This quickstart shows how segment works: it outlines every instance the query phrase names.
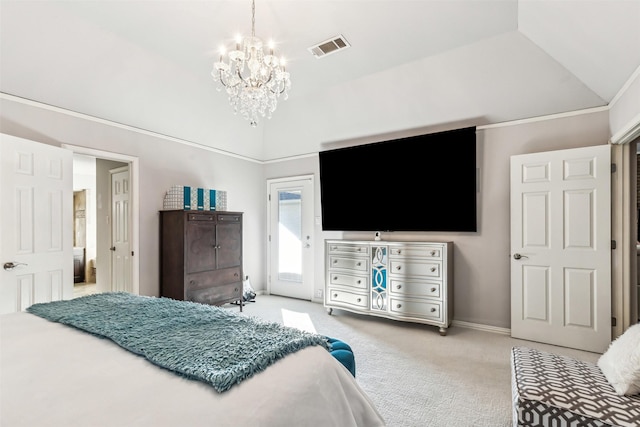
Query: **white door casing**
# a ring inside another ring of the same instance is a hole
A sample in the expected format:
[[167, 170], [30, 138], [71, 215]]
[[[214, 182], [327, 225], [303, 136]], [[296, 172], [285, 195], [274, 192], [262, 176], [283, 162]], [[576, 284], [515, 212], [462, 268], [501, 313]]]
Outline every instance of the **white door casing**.
[[511, 333], [513, 337], [590, 351], [599, 352], [605, 351], [611, 340], [611, 151], [609, 145], [598, 146], [521, 155], [511, 156]]
[[268, 196], [268, 288], [269, 293], [307, 300], [311, 300], [313, 295], [313, 196], [313, 176], [287, 178], [270, 180], [267, 184]]
[[130, 220], [130, 188], [129, 167], [126, 166], [110, 170], [111, 180], [111, 234], [112, 238], [111, 245], [111, 267], [112, 271], [111, 278], [111, 287], [112, 291], [121, 292], [133, 292], [131, 284], [131, 267]]
[[[0, 134], [0, 233], [0, 264], [3, 268], [0, 272], [0, 313], [9, 313], [23, 310], [32, 304], [73, 298], [73, 164], [72, 151], [4, 134]], [[5, 263], [14, 263], [15, 267], [6, 266]]]

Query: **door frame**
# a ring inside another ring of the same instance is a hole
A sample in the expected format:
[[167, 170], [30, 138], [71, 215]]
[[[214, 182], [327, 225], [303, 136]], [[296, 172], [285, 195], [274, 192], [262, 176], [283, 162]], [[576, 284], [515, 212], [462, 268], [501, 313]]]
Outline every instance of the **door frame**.
[[[272, 184], [307, 180], [311, 180], [311, 185], [312, 209], [309, 209], [306, 215], [310, 215], [310, 223], [314, 225], [315, 199], [314, 191], [315, 187], [314, 177], [313, 173], [304, 175], [267, 179], [266, 184], [266, 211], [267, 225], [266, 229], [267, 233], [266, 239], [267, 247], [266, 254], [267, 252], [267, 293], [270, 294], [271, 292], [272, 257], [273, 257], [271, 241], [271, 223], [272, 225], [271, 211], [270, 188]], [[313, 301], [315, 297], [313, 284], [315, 275], [315, 258], [313, 250], [315, 246], [315, 227], [311, 226], [309, 233], [312, 243], [308, 263], [303, 265], [308, 265], [310, 272], [304, 272], [305, 277], [309, 276], [309, 280], [311, 280], [310, 301]]]
[[[140, 288], [139, 242], [139, 158], [124, 154], [105, 151], [91, 148], [68, 144], [62, 144], [61, 147], [68, 149], [75, 153], [91, 156], [102, 159], [121, 162], [129, 164], [129, 168], [131, 191], [130, 199], [131, 211], [130, 238], [132, 255], [132, 272], [131, 283], [132, 287], [131, 292], [139, 296]], [[112, 268], [110, 259], [108, 268]]]

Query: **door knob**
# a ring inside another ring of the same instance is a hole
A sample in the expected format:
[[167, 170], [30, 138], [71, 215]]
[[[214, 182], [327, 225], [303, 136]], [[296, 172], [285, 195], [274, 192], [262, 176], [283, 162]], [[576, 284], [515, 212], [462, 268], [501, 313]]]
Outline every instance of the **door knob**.
[[16, 267], [20, 265], [27, 265], [26, 263], [12, 262], [6, 262], [5, 264], [4, 262], [3, 268], [8, 271], [12, 270]]
[[515, 253], [513, 256], [514, 259], [519, 260], [523, 258], [528, 258], [528, 256], [522, 255], [518, 253]]
[[108, 248], [112, 251], [115, 251], [116, 249], [116, 247], [115, 246]]

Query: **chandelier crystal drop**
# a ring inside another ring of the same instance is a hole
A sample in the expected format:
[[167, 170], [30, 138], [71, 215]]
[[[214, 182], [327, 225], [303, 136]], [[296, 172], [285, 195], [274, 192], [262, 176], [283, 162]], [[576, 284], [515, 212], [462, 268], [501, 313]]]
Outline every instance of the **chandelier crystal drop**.
[[261, 39], [255, 36], [255, 0], [252, 0], [252, 19], [251, 36], [243, 39], [238, 38], [234, 49], [227, 52], [225, 48], [221, 48], [219, 61], [215, 63], [211, 74], [217, 83], [217, 91], [224, 89], [228, 96], [229, 101], [235, 113], [239, 113], [250, 122], [251, 126], [257, 127], [259, 117], [271, 117], [277, 106], [278, 99], [282, 95], [285, 101], [288, 97], [288, 91], [291, 86], [289, 75], [285, 68], [284, 58], [279, 58], [274, 55], [273, 43], [269, 44], [267, 53], [263, 49], [263, 43]]

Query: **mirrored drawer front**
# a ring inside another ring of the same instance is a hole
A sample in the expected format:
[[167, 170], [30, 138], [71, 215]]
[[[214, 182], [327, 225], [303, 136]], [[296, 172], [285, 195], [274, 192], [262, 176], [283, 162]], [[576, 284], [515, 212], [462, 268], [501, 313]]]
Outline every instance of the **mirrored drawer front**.
[[370, 250], [369, 246], [352, 245], [336, 243], [328, 243], [328, 252], [331, 254], [349, 254], [364, 255], [368, 255]]
[[399, 275], [406, 277], [410, 276], [432, 278], [441, 278], [441, 263], [439, 262], [422, 261], [414, 260], [409, 261], [405, 260], [391, 260], [390, 265], [390, 275]]
[[441, 320], [441, 304], [439, 303], [419, 302], [406, 300], [392, 297], [390, 299], [389, 310], [393, 313], [400, 316], [422, 317], [437, 320]]
[[333, 285], [343, 286], [361, 289], [368, 289], [368, 278], [361, 276], [356, 276], [334, 272], [330, 272], [330, 284]]
[[417, 247], [403, 246], [394, 246], [390, 248], [390, 256], [393, 257], [425, 258], [436, 259], [442, 259], [442, 247], [431, 247], [421, 246]]
[[345, 257], [331, 256], [330, 261], [329, 267], [331, 270], [336, 269], [346, 269], [355, 271], [366, 272], [368, 271], [368, 260], [363, 258], [349, 258]]
[[441, 299], [441, 283], [435, 282], [418, 282], [398, 280], [391, 280], [390, 293], [399, 295], [415, 297], [425, 297], [437, 299]]
[[340, 304], [349, 306], [353, 306], [359, 308], [368, 308], [369, 304], [368, 296], [365, 294], [360, 294], [346, 291], [338, 290], [330, 288], [328, 291], [328, 299], [330, 303], [335, 304]]

